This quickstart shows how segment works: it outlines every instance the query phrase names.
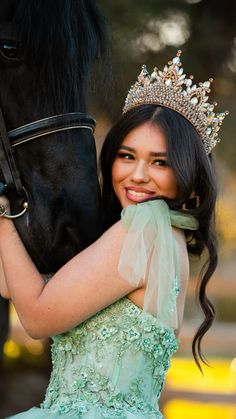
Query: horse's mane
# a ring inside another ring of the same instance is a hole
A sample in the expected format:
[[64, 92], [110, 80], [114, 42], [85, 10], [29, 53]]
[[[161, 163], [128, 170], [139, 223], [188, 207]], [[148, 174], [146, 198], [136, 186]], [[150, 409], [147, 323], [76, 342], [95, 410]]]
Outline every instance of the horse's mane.
[[16, 20], [20, 42], [26, 65], [30, 67], [33, 74], [33, 80], [40, 87], [45, 106], [59, 113], [70, 110], [85, 111], [86, 104], [87, 84], [93, 63], [97, 59], [101, 60], [109, 50], [107, 46], [107, 27], [104, 17], [97, 8], [95, 0], [20, 0], [17, 7]]

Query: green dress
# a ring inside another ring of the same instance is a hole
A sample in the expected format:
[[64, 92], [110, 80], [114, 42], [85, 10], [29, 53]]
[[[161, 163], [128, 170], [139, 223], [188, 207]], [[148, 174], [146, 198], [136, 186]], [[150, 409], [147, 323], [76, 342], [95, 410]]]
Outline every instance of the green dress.
[[146, 280], [147, 289], [144, 300], [144, 310], [139, 308], [127, 298], [123, 298], [99, 312], [94, 316], [66, 333], [53, 337], [52, 352], [52, 361], [53, 367], [45, 398], [40, 407], [36, 407], [13, 417], [19, 419], [67, 419], [71, 418], [96, 419], [159, 419], [164, 418], [158, 407], [158, 401], [172, 354], [177, 350], [178, 342], [174, 332], [177, 317], [176, 298], [179, 290], [178, 271], [178, 249], [170, 224], [187, 229], [198, 229], [197, 221], [191, 216], [171, 211], [163, 200], [156, 200], [128, 207], [122, 211], [122, 220], [127, 232], [118, 268], [121, 274], [130, 282], [137, 285]]

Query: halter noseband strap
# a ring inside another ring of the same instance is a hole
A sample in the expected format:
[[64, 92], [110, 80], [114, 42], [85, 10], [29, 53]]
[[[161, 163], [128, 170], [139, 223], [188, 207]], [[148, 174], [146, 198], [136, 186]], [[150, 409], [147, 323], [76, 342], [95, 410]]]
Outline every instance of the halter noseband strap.
[[[35, 121], [12, 130], [7, 133], [5, 123], [1, 109], [0, 110], [0, 166], [5, 180], [6, 186], [10, 189], [14, 189], [20, 197], [23, 195], [27, 197], [26, 191], [21, 182], [19, 172], [16, 165], [13, 153], [13, 148], [22, 144], [41, 137], [58, 132], [74, 129], [80, 129], [82, 128], [91, 130], [93, 132], [96, 124], [95, 120], [85, 113], [76, 112], [57, 115]], [[17, 214], [9, 217], [16, 218], [22, 215], [28, 207], [28, 202], [23, 203], [24, 210]], [[2, 214], [2, 216], [9, 216], [8, 214]]]
[[36, 121], [30, 123], [17, 128], [8, 132], [8, 136], [11, 141], [11, 146], [14, 147], [37, 138], [58, 132], [68, 130], [85, 128], [90, 129], [93, 133], [95, 128], [96, 122], [88, 115], [83, 113], [77, 112], [73, 112], [49, 117]]

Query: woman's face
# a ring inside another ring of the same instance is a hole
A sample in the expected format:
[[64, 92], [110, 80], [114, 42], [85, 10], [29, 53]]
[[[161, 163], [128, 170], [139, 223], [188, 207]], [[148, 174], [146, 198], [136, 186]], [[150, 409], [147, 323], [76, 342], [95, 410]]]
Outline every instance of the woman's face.
[[173, 171], [167, 164], [167, 154], [166, 141], [163, 132], [159, 127], [147, 122], [132, 130], [127, 136], [126, 136], [118, 151], [112, 167], [112, 182], [115, 193], [123, 208], [129, 205], [139, 203], [144, 200], [160, 196], [173, 199], [177, 197], [178, 191], [177, 183]]

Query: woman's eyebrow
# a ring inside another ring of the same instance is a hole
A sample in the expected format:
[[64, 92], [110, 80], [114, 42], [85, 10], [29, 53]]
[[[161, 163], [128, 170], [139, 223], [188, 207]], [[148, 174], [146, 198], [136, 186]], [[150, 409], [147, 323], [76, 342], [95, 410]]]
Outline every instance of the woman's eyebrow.
[[120, 149], [124, 149], [128, 151], [135, 152], [135, 149], [131, 147], [125, 145], [121, 145], [120, 148]]
[[[149, 152], [150, 156], [155, 157], [166, 157], [167, 155], [167, 153], [165, 152]], [[136, 152], [135, 148], [130, 147], [125, 145], [121, 145], [120, 148], [121, 149], [123, 149], [134, 153]]]
[[166, 157], [167, 155], [167, 153], [165, 152], [150, 152], [150, 155], [154, 157]]

